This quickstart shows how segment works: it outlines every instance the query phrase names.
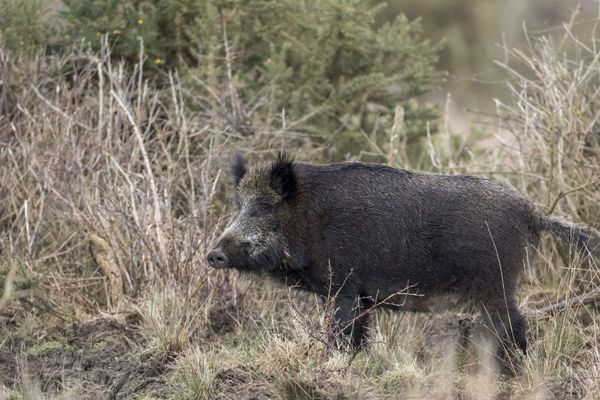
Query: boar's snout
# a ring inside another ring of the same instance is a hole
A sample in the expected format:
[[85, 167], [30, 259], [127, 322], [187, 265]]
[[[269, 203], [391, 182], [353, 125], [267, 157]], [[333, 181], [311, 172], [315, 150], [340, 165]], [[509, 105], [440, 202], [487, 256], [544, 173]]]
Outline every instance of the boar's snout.
[[225, 268], [228, 264], [228, 258], [222, 248], [218, 247], [208, 252], [207, 259], [210, 266], [217, 269], [221, 268]]

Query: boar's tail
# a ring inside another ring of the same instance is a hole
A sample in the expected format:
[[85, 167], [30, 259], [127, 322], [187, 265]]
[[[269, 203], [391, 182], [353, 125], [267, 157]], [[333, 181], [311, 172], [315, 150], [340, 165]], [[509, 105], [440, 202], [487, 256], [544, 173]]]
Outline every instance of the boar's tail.
[[600, 248], [600, 232], [588, 226], [581, 224], [577, 224], [560, 218], [549, 216], [543, 216], [541, 223], [541, 227], [543, 231], [546, 231], [564, 240], [574, 244], [581, 250], [582, 250], [591, 256], [592, 251]]

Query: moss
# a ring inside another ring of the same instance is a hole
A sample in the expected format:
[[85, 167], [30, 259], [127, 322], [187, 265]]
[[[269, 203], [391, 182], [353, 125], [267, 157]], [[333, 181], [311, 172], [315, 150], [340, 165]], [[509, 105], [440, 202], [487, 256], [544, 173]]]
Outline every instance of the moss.
[[55, 354], [61, 352], [70, 352], [74, 350], [72, 346], [61, 341], [55, 340], [48, 340], [50, 341], [41, 342], [36, 344], [28, 349], [27, 352], [28, 354], [38, 356], [45, 356]]

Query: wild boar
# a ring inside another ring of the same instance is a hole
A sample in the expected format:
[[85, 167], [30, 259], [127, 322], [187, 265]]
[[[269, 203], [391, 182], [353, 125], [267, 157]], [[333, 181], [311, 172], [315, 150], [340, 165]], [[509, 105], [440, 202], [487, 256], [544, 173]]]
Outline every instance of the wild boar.
[[588, 227], [547, 215], [529, 199], [510, 187], [488, 179], [470, 176], [451, 176], [412, 172], [383, 165], [353, 162], [323, 165], [294, 162], [282, 154], [275, 161], [249, 169], [241, 155], [231, 165], [236, 187], [235, 200], [238, 213], [207, 256], [208, 264], [215, 268], [229, 268], [266, 274], [325, 297], [335, 292], [336, 321], [355, 346], [360, 346], [365, 338], [368, 319], [367, 310], [375, 305], [426, 312], [433, 299], [441, 295], [451, 295], [463, 303], [478, 306], [488, 328], [503, 342], [514, 344], [525, 353], [527, 349], [526, 322], [516, 304], [516, 292], [528, 246], [537, 244], [541, 232], [548, 232], [589, 251], [600, 243], [598, 232]]

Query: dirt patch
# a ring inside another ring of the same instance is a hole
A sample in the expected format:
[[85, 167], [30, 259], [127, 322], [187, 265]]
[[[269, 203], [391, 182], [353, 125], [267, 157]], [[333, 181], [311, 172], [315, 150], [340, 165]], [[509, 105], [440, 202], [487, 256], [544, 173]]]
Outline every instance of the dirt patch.
[[237, 309], [232, 305], [219, 304], [211, 308], [209, 318], [210, 325], [212, 332], [218, 335], [233, 332], [240, 326], [240, 315], [239, 309]]
[[275, 393], [272, 392], [271, 386], [267, 380], [252, 368], [247, 366], [242, 365], [237, 367], [225, 369], [218, 372], [215, 376], [213, 382], [216, 392], [222, 395], [226, 398], [233, 398], [243, 400], [263, 400], [275, 398]]
[[151, 395], [159, 398], [167, 395], [163, 378], [169, 370], [169, 362], [140, 354], [140, 350], [145, 343], [145, 339], [138, 334], [136, 329], [108, 317], [91, 321], [70, 324], [52, 329], [48, 332], [40, 333], [40, 338], [36, 342], [13, 338], [6, 339], [0, 348], [0, 384], [10, 388], [19, 387], [25, 378], [37, 386], [45, 393], [55, 393], [65, 388], [80, 387], [80, 399], [115, 398], [113, 399], [130, 398], [135, 394]]
[[558, 400], [568, 400], [583, 399], [587, 393], [587, 389], [585, 384], [579, 378], [575, 377], [571, 377], [563, 380], [552, 385], [551, 384], [550, 390], [554, 396]]

